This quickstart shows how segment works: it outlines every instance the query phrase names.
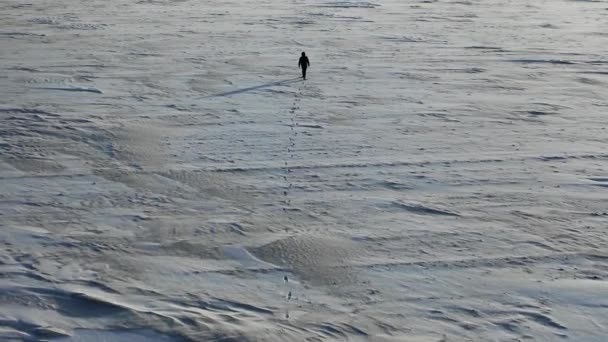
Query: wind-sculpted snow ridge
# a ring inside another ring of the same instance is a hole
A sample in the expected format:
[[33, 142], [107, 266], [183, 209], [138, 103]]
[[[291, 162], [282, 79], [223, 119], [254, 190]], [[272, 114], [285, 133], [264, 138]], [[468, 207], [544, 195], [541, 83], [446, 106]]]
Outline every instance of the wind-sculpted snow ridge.
[[[0, 120], [0, 341], [115, 342], [248, 341], [604, 341], [608, 335], [608, 165], [606, 113], [606, 1], [415, 1], [247, 0], [239, 1], [5, 0], [1, 7]], [[303, 50], [312, 60], [307, 81], [302, 80], [296, 62]]]
[[329, 2], [323, 3], [319, 5], [320, 7], [339, 8], [374, 8], [380, 6], [379, 4], [369, 3], [371, 2], [357, 1], [331, 1], [333, 2]]

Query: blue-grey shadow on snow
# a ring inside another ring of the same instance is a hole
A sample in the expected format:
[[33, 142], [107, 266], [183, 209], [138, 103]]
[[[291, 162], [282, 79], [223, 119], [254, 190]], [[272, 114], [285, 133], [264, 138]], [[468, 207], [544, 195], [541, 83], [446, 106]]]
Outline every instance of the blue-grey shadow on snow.
[[267, 83], [251, 87], [243, 88], [223, 93], [212, 95], [205, 96], [201, 98], [221, 97], [235, 95], [247, 92], [261, 89], [275, 86], [279, 86], [297, 82], [303, 80], [299, 77], [294, 78]]

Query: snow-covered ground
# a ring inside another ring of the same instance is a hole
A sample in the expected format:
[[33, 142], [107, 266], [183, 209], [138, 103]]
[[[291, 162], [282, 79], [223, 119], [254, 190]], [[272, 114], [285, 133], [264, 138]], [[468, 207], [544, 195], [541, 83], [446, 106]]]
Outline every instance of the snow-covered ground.
[[[375, 2], [318, 0], [93, 0], [1, 1], [0, 6], [0, 341], [543, 341], [607, 341], [608, 328], [608, 1], [529, 0], [380, 0]], [[305, 50], [312, 61], [308, 81], [298, 80], [297, 58]]]

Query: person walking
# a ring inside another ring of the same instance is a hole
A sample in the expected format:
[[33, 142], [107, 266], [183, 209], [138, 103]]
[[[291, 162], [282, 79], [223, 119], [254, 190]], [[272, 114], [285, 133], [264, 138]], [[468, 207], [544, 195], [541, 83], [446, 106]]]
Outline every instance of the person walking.
[[308, 58], [303, 51], [299, 60], [298, 66], [302, 69], [302, 76], [305, 81], [306, 78], [306, 71], [310, 63]]

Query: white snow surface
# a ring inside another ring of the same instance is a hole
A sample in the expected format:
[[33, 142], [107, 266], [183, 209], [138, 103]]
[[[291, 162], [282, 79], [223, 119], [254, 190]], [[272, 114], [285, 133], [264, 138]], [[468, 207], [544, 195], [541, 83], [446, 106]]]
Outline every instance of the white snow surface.
[[[607, 341], [608, 328], [608, 1], [536, 0], [379, 0], [374, 2], [319, 0], [69, 0], [35, 1], [2, 0], [0, 12], [0, 341]], [[296, 62], [302, 50], [311, 58], [308, 81], [300, 80]]]

